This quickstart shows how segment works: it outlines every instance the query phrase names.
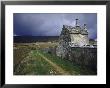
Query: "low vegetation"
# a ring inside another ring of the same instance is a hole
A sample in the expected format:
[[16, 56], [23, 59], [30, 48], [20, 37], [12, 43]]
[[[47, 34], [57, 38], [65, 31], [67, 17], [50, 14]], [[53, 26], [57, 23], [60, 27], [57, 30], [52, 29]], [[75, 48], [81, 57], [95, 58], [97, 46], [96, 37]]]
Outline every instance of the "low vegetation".
[[[94, 75], [95, 73], [86, 67], [82, 67], [69, 61], [56, 56], [52, 54], [41, 50], [43, 48], [51, 47], [55, 47], [56, 45], [57, 44], [53, 44], [49, 43], [47, 44], [42, 43], [38, 44], [38, 43], [36, 44], [15, 44], [14, 47], [15, 47], [14, 50], [14, 74], [17, 75], [65, 75], [63, 74], [68, 73], [70, 75]], [[61, 73], [60, 70], [56, 69], [55, 65], [56, 67], [57, 65], [57, 68], [61, 69]], [[46, 60], [47, 58], [48, 60], [48, 61]], [[54, 65], [51, 64], [54, 63]]]

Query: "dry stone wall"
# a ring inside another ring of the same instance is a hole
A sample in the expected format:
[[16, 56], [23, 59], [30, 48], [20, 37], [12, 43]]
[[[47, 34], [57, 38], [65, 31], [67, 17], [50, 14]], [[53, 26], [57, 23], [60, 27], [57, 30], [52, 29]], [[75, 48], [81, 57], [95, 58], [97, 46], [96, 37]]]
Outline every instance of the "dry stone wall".
[[89, 67], [94, 70], [97, 70], [97, 48], [93, 48], [83, 47], [78, 48], [80, 47], [73, 47], [69, 50], [71, 51], [68, 51], [68, 56], [67, 54], [66, 58], [73, 62], [77, 64], [81, 64], [80, 65]]

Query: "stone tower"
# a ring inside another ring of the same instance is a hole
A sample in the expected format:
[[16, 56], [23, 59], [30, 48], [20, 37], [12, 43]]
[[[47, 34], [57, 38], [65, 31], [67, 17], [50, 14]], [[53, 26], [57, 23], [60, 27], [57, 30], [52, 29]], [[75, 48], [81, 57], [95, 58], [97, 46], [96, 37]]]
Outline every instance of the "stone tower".
[[65, 40], [66, 44], [68, 44], [72, 47], [77, 46], [81, 46], [79, 47], [84, 46], [85, 46], [89, 44], [88, 33], [87, 27], [85, 23], [84, 26], [81, 28], [78, 23], [78, 19], [76, 19], [76, 23], [75, 27], [64, 25], [63, 26], [61, 34], [61, 39], [62, 37], [64, 42]]
[[78, 25], [78, 19], [76, 19], [76, 24], [73, 28], [73, 26], [63, 25], [63, 26], [59, 39], [59, 45], [57, 49], [57, 53], [56, 51], [58, 57], [59, 56], [66, 57], [64, 56], [68, 55], [68, 52], [71, 47], [84, 47], [82, 46], [87, 47], [85, 46], [89, 45], [88, 31], [87, 28], [86, 24], [83, 25], [83, 27], [80, 27], [79, 23]]

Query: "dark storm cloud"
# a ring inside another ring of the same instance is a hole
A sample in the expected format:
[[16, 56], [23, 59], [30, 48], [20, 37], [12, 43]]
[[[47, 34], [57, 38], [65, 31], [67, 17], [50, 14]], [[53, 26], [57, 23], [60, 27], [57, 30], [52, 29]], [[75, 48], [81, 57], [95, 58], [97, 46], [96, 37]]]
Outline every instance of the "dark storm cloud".
[[15, 13], [14, 16], [14, 35], [21, 35], [25, 36], [23, 35], [38, 36], [59, 36], [61, 32], [62, 28], [62, 27], [64, 24], [67, 25], [75, 26], [75, 19], [78, 18], [79, 20], [78, 22], [81, 27], [82, 25], [86, 23], [88, 28], [89, 34], [89, 38], [93, 38], [93, 39], [97, 38], [97, 14], [93, 13], [79, 13], [81, 14], [75, 13], [52, 13], [54, 14], [50, 13], [42, 13], [44, 14], [36, 13]]

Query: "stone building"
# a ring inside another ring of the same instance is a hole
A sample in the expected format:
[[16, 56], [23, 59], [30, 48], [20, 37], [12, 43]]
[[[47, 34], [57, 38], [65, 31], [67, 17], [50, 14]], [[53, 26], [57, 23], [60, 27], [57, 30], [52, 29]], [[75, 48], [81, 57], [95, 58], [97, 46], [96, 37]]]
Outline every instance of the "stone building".
[[[81, 64], [90, 65], [90, 61], [91, 62], [91, 66], [94, 65], [93, 67], [96, 68], [97, 58], [97, 48], [95, 44], [95, 46], [90, 44], [89, 43], [88, 32], [86, 24], [85, 23], [82, 27], [78, 25], [78, 19], [76, 19], [76, 23], [75, 27], [70, 26], [66, 25], [63, 25], [63, 26], [59, 39], [59, 44], [57, 48], [56, 49], [56, 55], [63, 58], [68, 59], [72, 61], [76, 61], [76, 62]], [[84, 60], [84, 61], [81, 60], [85, 59]], [[85, 58], [82, 58], [83, 57]]]
[[63, 26], [59, 39], [59, 45], [57, 49], [59, 50], [57, 53], [58, 56], [60, 56], [64, 57], [65, 55], [62, 54], [67, 53], [68, 53], [67, 49], [71, 47], [87, 47], [85, 46], [89, 45], [88, 31], [85, 23], [83, 26], [84, 27], [80, 27], [78, 24], [78, 19], [76, 19], [76, 23], [75, 27], [70, 26], [66, 25], [63, 25]]
[[68, 42], [71, 47], [77, 46], [81, 47], [82, 46], [88, 45], [89, 44], [88, 33], [87, 28], [85, 23], [84, 26], [81, 28], [77, 23], [78, 19], [76, 19], [76, 26], [75, 27], [64, 25], [63, 26], [62, 31], [60, 37], [60, 39], [64, 41], [66, 44]]

